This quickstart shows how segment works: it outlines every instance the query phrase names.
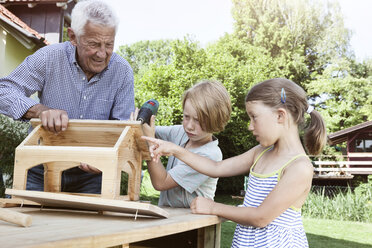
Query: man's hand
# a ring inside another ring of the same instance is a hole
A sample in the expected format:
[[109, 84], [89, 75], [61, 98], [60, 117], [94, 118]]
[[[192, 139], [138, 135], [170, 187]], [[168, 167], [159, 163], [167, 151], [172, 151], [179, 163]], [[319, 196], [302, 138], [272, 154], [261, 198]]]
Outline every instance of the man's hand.
[[57, 134], [61, 132], [66, 130], [68, 125], [68, 117], [67, 112], [63, 110], [53, 109], [42, 111], [39, 117], [41, 120], [43, 127], [47, 130], [53, 132]]
[[94, 167], [84, 163], [81, 163], [79, 166], [80, 169], [86, 172], [88, 172], [94, 174], [100, 174], [101, 172], [100, 170]]
[[67, 129], [69, 119], [66, 111], [57, 109], [53, 109], [49, 108], [46, 106], [41, 104], [37, 104], [32, 107], [28, 110], [24, 116], [24, 118], [28, 119], [35, 118], [40, 118], [43, 126], [46, 130], [53, 132], [57, 134]]

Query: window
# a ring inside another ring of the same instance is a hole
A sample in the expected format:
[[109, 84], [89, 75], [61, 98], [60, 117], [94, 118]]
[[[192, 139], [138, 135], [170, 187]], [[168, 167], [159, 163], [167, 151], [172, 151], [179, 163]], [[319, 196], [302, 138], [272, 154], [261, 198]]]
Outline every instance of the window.
[[365, 140], [365, 152], [372, 152], [372, 140]]
[[372, 152], [372, 140], [370, 139], [357, 139], [355, 145], [355, 152]]

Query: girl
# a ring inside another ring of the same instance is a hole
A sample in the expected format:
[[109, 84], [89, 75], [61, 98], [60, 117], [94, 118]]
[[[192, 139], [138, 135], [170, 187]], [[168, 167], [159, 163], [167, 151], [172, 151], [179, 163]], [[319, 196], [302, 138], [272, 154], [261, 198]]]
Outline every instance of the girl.
[[[151, 128], [146, 124], [143, 125], [144, 133], [148, 136], [156, 137], [173, 143], [181, 146], [188, 151], [206, 157], [215, 161], [222, 161], [222, 153], [218, 145], [218, 141], [213, 135], [213, 133], [222, 131], [230, 118], [231, 108], [231, 103], [229, 95], [225, 88], [221, 83], [214, 81], [203, 81], [196, 84], [184, 93], [182, 104], [183, 110], [183, 120], [182, 125], [168, 126], [157, 126], [154, 135], [154, 115], [151, 119]], [[174, 157], [169, 157], [166, 169], [160, 161], [147, 161], [149, 174], [153, 185], [155, 189], [161, 191], [159, 202], [159, 206], [182, 207], [189, 208], [193, 199], [198, 196], [202, 196], [213, 200], [217, 184], [217, 178], [212, 178], [202, 174], [194, 170], [185, 163]]]
[[250, 120], [249, 129], [260, 144], [241, 155], [218, 162], [208, 160], [170, 143], [146, 137], [142, 137], [154, 144], [150, 147], [154, 160], [158, 160], [161, 155], [173, 155], [186, 163], [196, 170], [212, 177], [223, 177], [234, 176], [250, 172], [248, 185], [243, 206], [238, 207], [221, 204], [205, 198], [199, 197], [193, 200], [191, 207], [193, 213], [217, 215], [238, 223], [233, 240], [232, 247], [308, 247], [306, 235], [303, 227], [300, 210], [310, 190], [313, 174], [313, 166], [307, 157], [299, 136], [299, 129], [304, 121], [304, 113], [309, 113], [311, 117], [311, 122], [304, 135], [306, 149], [311, 155], [320, 153], [326, 141], [325, 125], [320, 114], [308, 105], [306, 94], [302, 88], [289, 80], [277, 78], [268, 80], [255, 85], [246, 96], [246, 110]]

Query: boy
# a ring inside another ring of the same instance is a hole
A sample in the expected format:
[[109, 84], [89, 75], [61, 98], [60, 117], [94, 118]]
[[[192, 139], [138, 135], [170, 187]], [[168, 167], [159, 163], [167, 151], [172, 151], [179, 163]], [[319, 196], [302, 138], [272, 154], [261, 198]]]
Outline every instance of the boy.
[[[172, 142], [185, 148], [195, 153], [209, 158], [216, 161], [222, 161], [222, 153], [218, 145], [218, 141], [213, 135], [213, 133], [222, 131], [230, 118], [231, 108], [231, 103], [229, 95], [225, 88], [221, 83], [214, 81], [202, 81], [186, 91], [183, 96], [183, 121], [182, 125], [168, 126], [158, 126], [155, 130], [155, 136], [160, 139]], [[192, 201], [195, 197], [200, 196], [212, 199], [214, 198], [218, 178], [212, 178], [202, 174], [194, 170], [186, 164], [172, 156], [169, 157], [166, 170], [161, 162], [147, 161], [149, 174], [153, 185], [155, 189], [161, 191], [159, 202], [159, 206], [180, 207], [189, 208]], [[154, 137], [154, 116], [151, 117], [151, 130], [147, 124], [144, 125], [144, 133], [150, 137]]]

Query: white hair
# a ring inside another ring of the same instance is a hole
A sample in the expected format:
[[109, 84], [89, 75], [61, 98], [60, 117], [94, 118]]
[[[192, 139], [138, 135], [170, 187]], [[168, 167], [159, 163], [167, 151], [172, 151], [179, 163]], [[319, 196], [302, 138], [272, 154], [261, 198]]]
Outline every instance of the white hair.
[[72, 11], [71, 16], [71, 27], [77, 37], [79, 37], [84, 34], [84, 28], [88, 21], [94, 24], [96, 24], [115, 28], [115, 34], [117, 29], [118, 23], [118, 19], [111, 7], [102, 1], [98, 0], [85, 0], [83, 1], [79, 1], [75, 6]]

